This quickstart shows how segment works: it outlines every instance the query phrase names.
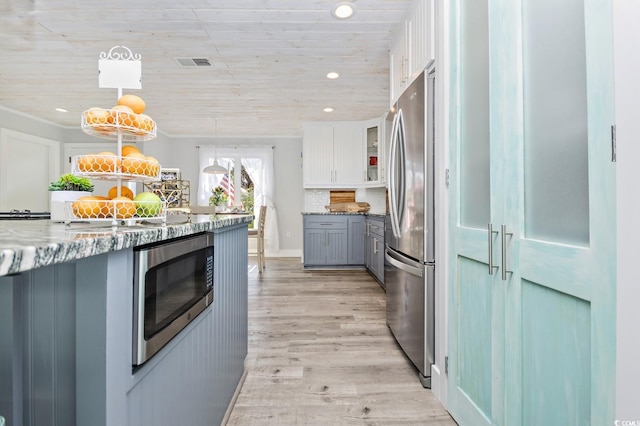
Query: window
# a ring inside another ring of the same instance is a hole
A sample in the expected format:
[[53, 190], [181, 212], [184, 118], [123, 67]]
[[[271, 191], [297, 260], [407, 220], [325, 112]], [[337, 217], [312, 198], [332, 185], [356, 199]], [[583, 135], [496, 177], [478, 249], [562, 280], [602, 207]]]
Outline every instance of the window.
[[238, 207], [242, 206], [247, 210], [258, 216], [260, 206], [266, 205], [268, 210], [265, 226], [265, 246], [267, 250], [277, 251], [279, 247], [276, 210], [273, 204], [274, 192], [273, 147], [269, 145], [220, 146], [216, 145], [199, 146], [200, 170], [217, 162], [221, 166], [227, 169], [228, 173], [223, 175], [207, 174], [201, 172], [198, 187], [197, 205], [208, 205], [212, 189], [218, 186], [229, 189], [230, 206]]

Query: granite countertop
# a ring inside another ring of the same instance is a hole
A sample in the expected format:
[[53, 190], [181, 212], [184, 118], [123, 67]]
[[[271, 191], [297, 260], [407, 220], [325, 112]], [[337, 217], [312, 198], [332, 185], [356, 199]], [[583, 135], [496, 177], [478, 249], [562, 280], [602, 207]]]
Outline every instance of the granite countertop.
[[325, 211], [323, 212], [302, 212], [302, 215], [361, 215], [384, 218], [386, 215], [383, 213], [361, 212], [329, 212]]
[[44, 266], [71, 261], [82, 258], [182, 236], [244, 223], [250, 223], [253, 219], [253, 215], [229, 215], [219, 214], [215, 216], [203, 215], [191, 215], [191, 222], [174, 224], [168, 223], [164, 226], [160, 224], [139, 223], [132, 226], [120, 226], [113, 228], [107, 222], [85, 223], [74, 223], [67, 225], [46, 220], [0, 220], [0, 276], [21, 272]]

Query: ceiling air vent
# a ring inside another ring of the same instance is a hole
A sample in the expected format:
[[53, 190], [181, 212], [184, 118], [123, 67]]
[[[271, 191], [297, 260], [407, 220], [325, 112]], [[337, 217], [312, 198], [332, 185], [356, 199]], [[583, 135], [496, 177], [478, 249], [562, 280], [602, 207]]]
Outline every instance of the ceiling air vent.
[[207, 67], [211, 66], [211, 63], [210, 63], [208, 58], [175, 58], [175, 59], [181, 66], [186, 67]]

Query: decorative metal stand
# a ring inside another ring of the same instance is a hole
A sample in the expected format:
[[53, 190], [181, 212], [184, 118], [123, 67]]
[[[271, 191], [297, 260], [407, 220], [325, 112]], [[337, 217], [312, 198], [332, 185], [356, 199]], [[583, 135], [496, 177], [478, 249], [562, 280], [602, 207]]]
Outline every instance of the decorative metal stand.
[[[93, 108], [82, 112], [81, 130], [90, 135], [117, 141], [117, 154], [122, 153], [122, 141], [147, 141], [156, 139], [156, 126], [154, 121], [146, 115], [111, 109], [97, 109]], [[123, 181], [136, 182], [147, 182], [159, 179], [160, 173], [160, 164], [144, 160], [120, 156], [86, 155], [72, 158], [72, 173], [82, 176], [106, 180], [115, 180], [117, 187], [117, 197], [121, 196], [121, 185]], [[124, 46], [113, 46], [108, 53], [100, 52], [98, 71], [99, 88], [117, 88], [117, 100], [123, 96], [123, 89], [141, 89], [141, 55], [132, 53], [130, 49]], [[129, 211], [123, 211], [123, 205], [113, 200], [105, 200], [93, 209], [85, 209], [81, 211], [70, 204], [67, 208], [67, 224], [76, 219], [94, 221], [110, 221], [114, 229], [121, 220], [125, 220], [129, 225], [141, 220], [160, 220], [162, 224], [166, 224], [166, 201], [158, 208], [157, 203], [151, 203], [147, 206], [139, 202], [134, 215]]]

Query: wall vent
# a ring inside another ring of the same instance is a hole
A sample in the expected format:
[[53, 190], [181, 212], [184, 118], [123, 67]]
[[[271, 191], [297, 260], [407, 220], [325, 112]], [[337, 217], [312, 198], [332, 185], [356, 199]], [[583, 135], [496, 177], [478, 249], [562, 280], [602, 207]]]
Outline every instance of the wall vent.
[[210, 67], [211, 64], [208, 58], [188, 58], [180, 57], [174, 59], [183, 67]]

